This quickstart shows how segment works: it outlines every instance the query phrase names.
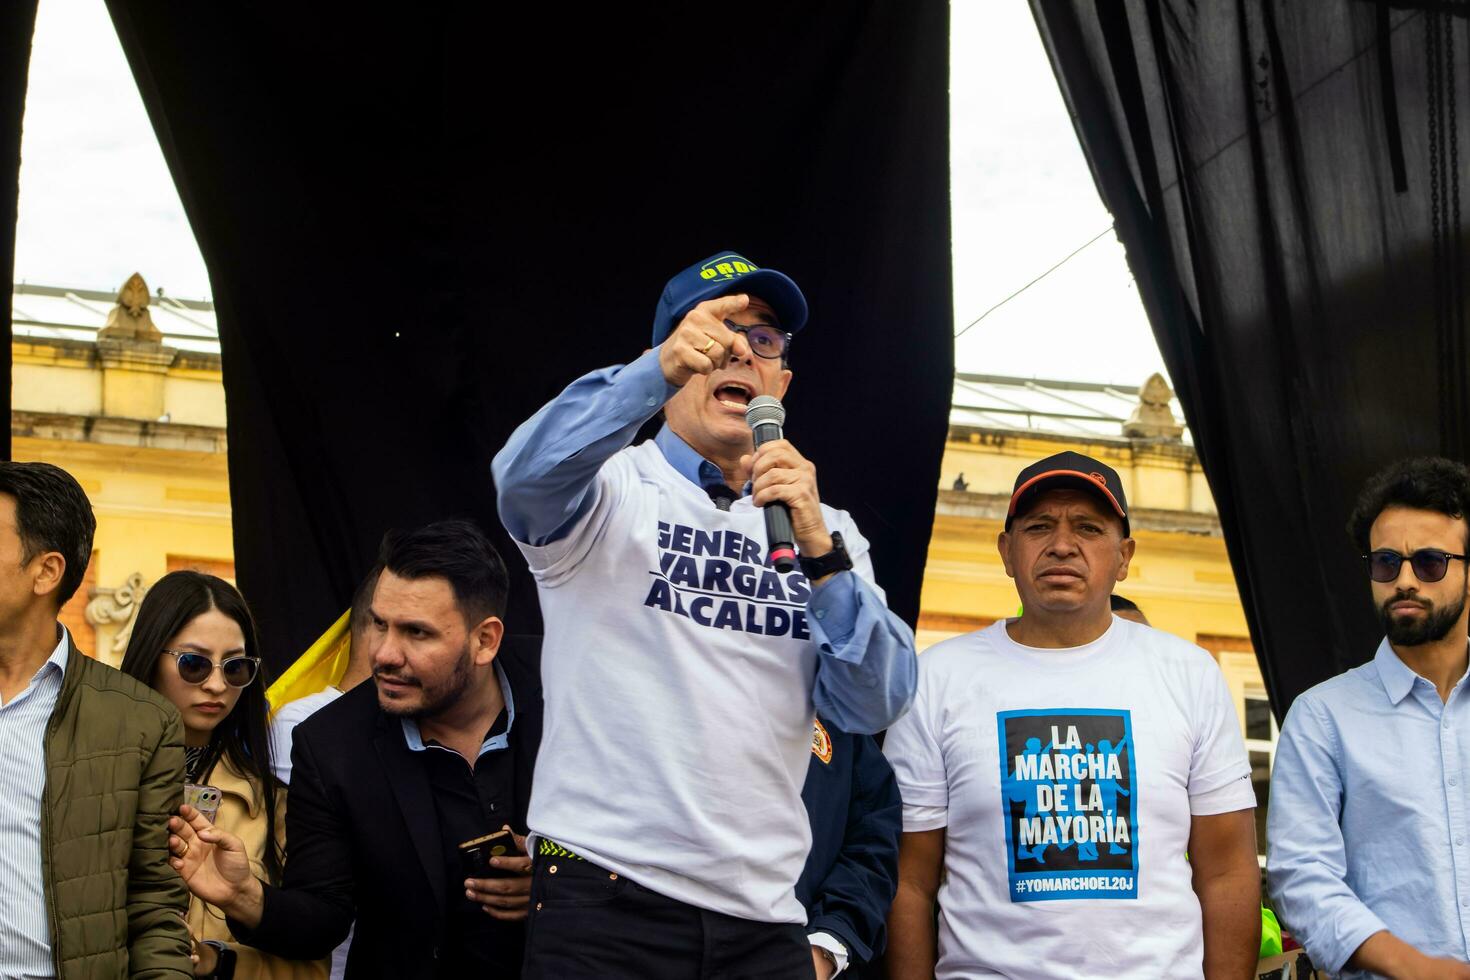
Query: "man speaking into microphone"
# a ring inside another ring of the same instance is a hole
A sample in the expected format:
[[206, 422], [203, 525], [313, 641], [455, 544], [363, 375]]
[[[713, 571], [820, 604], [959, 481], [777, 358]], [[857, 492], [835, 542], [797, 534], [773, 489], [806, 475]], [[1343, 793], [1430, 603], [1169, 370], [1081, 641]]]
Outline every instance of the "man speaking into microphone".
[[[708, 976], [828, 977], [836, 967], [829, 942], [807, 937], [794, 888], [811, 843], [802, 796], [816, 711], [846, 731], [873, 734], [907, 710], [917, 678], [912, 632], [888, 608], [873, 578], [867, 543], [847, 513], [821, 503], [815, 467], [785, 438], [754, 445], [745, 410], [759, 396], [783, 397], [790, 383], [789, 344], [808, 319], [806, 299], [791, 278], [724, 251], [673, 276], [656, 307], [651, 349], [628, 365], [598, 370], [577, 380], [518, 429], [494, 461], [500, 515], [536, 578], [546, 631], [543, 652], [545, 727], [528, 816], [535, 858], [525, 976], [529, 978]], [[779, 504], [787, 509], [799, 567], [783, 574], [772, 562], [763, 508]], [[652, 441], [630, 446], [638, 429], [662, 409], [666, 422]]]

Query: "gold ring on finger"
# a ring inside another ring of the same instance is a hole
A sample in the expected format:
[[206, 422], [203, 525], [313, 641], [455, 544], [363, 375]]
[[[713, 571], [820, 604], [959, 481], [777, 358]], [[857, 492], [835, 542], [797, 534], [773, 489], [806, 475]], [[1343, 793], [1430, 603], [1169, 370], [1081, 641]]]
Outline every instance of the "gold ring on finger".
[[714, 338], [707, 338], [706, 344], [702, 347], [697, 349], [700, 354], [708, 354], [715, 344]]
[[186, 856], [190, 846], [188, 840], [181, 840], [181, 846], [180, 857]]

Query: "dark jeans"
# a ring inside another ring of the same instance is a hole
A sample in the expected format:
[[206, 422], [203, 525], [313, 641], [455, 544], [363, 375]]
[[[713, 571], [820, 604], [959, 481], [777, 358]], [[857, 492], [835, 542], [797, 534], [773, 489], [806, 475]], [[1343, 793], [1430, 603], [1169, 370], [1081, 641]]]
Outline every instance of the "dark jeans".
[[578, 980], [582, 978], [623, 978], [633, 980], [810, 980], [814, 975], [810, 947], [803, 925], [755, 922], [705, 910], [672, 900], [587, 861], [539, 855], [535, 861], [523, 980]]

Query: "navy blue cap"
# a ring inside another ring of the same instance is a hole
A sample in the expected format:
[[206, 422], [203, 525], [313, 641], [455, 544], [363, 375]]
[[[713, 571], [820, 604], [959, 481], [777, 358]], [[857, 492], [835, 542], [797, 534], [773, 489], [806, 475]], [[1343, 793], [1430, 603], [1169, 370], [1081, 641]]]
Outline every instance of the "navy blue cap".
[[747, 293], [761, 298], [773, 308], [783, 330], [794, 335], [806, 324], [809, 309], [802, 293], [791, 277], [772, 269], [763, 269], [738, 253], [726, 251], [718, 253], [680, 272], [667, 282], [656, 310], [652, 333], [652, 347], [661, 344], [690, 310], [705, 300], [735, 293]]

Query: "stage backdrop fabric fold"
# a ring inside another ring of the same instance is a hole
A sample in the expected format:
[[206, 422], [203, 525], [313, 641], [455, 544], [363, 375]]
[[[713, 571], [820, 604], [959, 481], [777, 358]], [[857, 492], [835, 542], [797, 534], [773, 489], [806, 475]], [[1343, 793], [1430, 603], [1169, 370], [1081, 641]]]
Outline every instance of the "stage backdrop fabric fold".
[[472, 516], [492, 532], [512, 571], [511, 632], [541, 632], [532, 583], [496, 519], [489, 461], [515, 426], [579, 374], [640, 355], [664, 279], [682, 267], [726, 247], [793, 275], [811, 300], [812, 321], [795, 344], [788, 435], [817, 464], [824, 500], [855, 513], [895, 611], [914, 622], [938, 480], [953, 375], [947, 130], [948, 8], [941, 2], [602, 6], [451, 4], [343, 8], [299, 3], [209, 4], [108, 2], [210, 273], [222, 339], [238, 579], [259, 616], [267, 659], [279, 671], [340, 614], [384, 530], [451, 516]]
[[[14, 282], [14, 233], [18, 213], [20, 154], [22, 122], [37, 4], [37, 0], [15, 0], [0, 6], [0, 228], [10, 228], [10, 233], [0, 238], [0, 269], [4, 270], [7, 282]], [[0, 348], [0, 406], [4, 406], [8, 415], [11, 397], [12, 351], [11, 343], [12, 293], [6, 289], [0, 299], [0, 319], [4, 332]], [[0, 459], [9, 460], [11, 456], [11, 430], [8, 424], [0, 432]]]
[[1468, 396], [1463, 279], [1467, 270], [1458, 182], [1470, 160], [1470, 43], [1465, 4], [1376, 3], [1353, 0], [1195, 2], [1178, 0], [1032, 0], [1032, 8], [1104, 201], [1111, 211], [1209, 479], [1273, 707], [1279, 717], [1300, 691], [1370, 657], [1383, 634], [1373, 613], [1366, 570], [1343, 528], [1358, 490], [1370, 473], [1398, 458], [1428, 453], [1465, 459]]

